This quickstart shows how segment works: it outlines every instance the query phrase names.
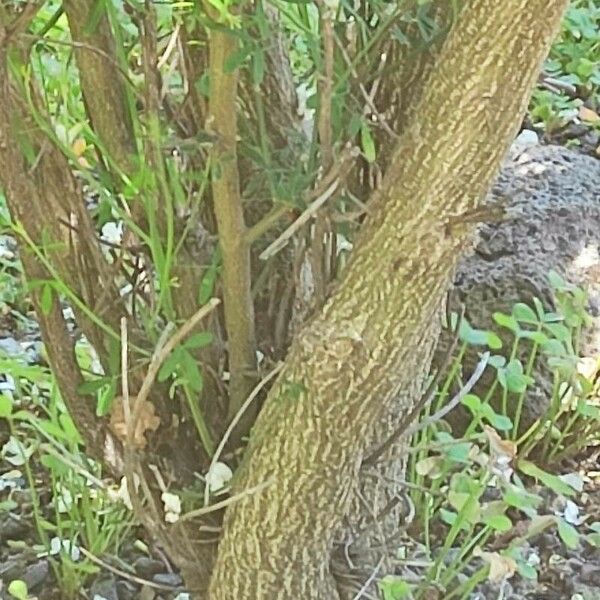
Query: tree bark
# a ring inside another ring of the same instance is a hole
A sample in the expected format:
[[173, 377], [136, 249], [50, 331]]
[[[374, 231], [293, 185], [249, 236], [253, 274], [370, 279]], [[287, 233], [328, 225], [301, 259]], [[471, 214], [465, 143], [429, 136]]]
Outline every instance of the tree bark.
[[130, 175], [133, 167], [135, 150], [133, 129], [126, 96], [125, 79], [120, 70], [113, 36], [105, 8], [99, 10], [97, 0], [64, 0], [64, 7], [69, 23], [70, 32], [75, 43], [75, 56], [79, 72], [84, 103], [94, 131], [103, 145], [101, 151], [106, 152], [105, 158], [113, 161], [125, 174]]
[[504, 2], [469, 0], [444, 43], [413, 117], [392, 157], [389, 168], [342, 281], [320, 314], [300, 333], [254, 427], [244, 461], [235, 484], [238, 491], [268, 482], [267, 489], [243, 497], [226, 512], [223, 536], [209, 594], [212, 600], [305, 598], [331, 600], [340, 597], [330, 566], [332, 547], [350, 507], [361, 464], [377, 426], [385, 416], [409, 410], [419, 382], [426, 376], [439, 327], [437, 316], [458, 258], [470, 245], [473, 215], [496, 173], [506, 149], [519, 124], [538, 71], [566, 6], [566, 0], [508, 0]]
[[[227, 332], [228, 356], [230, 377], [229, 390], [229, 421], [234, 417], [253, 388], [256, 369], [256, 344], [254, 324], [254, 311], [251, 288], [250, 247], [246, 240], [246, 227], [241, 199], [237, 153], [237, 102], [239, 73], [237, 69], [230, 73], [226, 72], [226, 63], [238, 49], [238, 40], [232, 32], [215, 30], [211, 32], [209, 48], [209, 63], [210, 85], [208, 125], [217, 137], [213, 150], [211, 171], [213, 203], [222, 255], [223, 267], [222, 275], [225, 325]], [[244, 415], [239, 431], [240, 435], [248, 432], [254, 416], [251, 412]]]

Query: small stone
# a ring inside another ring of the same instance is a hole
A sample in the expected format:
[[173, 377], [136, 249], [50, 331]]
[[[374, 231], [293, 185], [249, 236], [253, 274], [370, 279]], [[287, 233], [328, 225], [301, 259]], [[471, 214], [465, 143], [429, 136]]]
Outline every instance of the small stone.
[[11, 337], [0, 339], [0, 351], [6, 353], [9, 357], [19, 356], [23, 353], [23, 349], [21, 345], [15, 338]]
[[524, 147], [531, 146], [539, 144], [539, 136], [534, 130], [524, 129], [517, 137], [514, 142], [514, 144]]
[[[128, 581], [117, 581], [116, 586], [117, 593], [119, 600], [134, 600], [137, 596], [137, 600], [141, 600], [141, 594], [137, 594], [136, 587]], [[152, 600], [153, 596], [149, 599]]]
[[174, 573], [160, 573], [152, 576], [152, 581], [159, 584], [164, 585], [175, 587], [182, 585], [182, 579], [178, 574]]
[[24, 563], [18, 560], [9, 560], [3, 563], [0, 563], [0, 579], [6, 583], [8, 583], [14, 579], [18, 579], [23, 571], [23, 567]]
[[27, 586], [27, 589], [31, 591], [43, 583], [47, 578], [49, 574], [49, 564], [47, 560], [42, 560], [27, 567], [24, 574], [21, 578]]
[[115, 579], [111, 576], [98, 578], [94, 581], [90, 589], [89, 597], [98, 600], [120, 600], [117, 591]]
[[580, 575], [580, 580], [586, 584], [600, 587], [600, 566], [591, 564], [583, 564], [581, 568]]
[[150, 587], [146, 585], [142, 586], [141, 590], [136, 600], [153, 600], [156, 598], [156, 594], [153, 588]]
[[0, 540], [5, 539], [15, 540], [24, 539], [28, 533], [30, 528], [28, 523], [24, 520], [15, 518], [8, 514], [4, 519], [0, 518]]
[[165, 566], [161, 561], [146, 556], [142, 556], [135, 560], [133, 565], [136, 573], [141, 577], [149, 579], [163, 571]]

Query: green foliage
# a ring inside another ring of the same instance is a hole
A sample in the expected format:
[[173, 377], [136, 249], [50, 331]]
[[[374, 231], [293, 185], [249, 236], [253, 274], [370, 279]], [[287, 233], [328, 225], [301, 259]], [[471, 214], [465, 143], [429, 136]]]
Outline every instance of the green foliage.
[[[535, 566], [527, 563], [520, 554], [521, 543], [549, 527], [555, 527], [559, 537], [568, 548], [576, 548], [583, 533], [565, 517], [544, 513], [543, 488], [563, 499], [574, 498], [581, 491], [578, 479], [556, 475], [541, 466], [573, 454], [583, 447], [600, 442], [600, 416], [593, 382], [577, 372], [579, 342], [582, 328], [588, 323], [586, 294], [553, 272], [547, 277], [554, 290], [556, 311], [547, 311], [537, 298], [531, 306], [521, 303], [515, 305], [510, 314], [496, 313], [493, 321], [513, 339], [505, 348], [496, 332], [476, 330], [463, 320], [458, 333], [462, 346], [439, 389], [436, 407], [426, 407], [424, 417], [429, 417], [447, 402], [451, 389], [462, 386], [462, 364], [467, 348], [487, 347], [501, 353], [490, 356], [487, 367], [496, 373], [491, 382], [464, 396], [461, 403], [467, 411], [464, 436], [455, 438], [444, 422], [436, 420], [414, 436], [409, 469], [412, 499], [423, 534], [422, 541], [432, 562], [421, 583], [409, 592], [405, 582], [393, 577], [381, 582], [382, 592], [391, 598], [404, 596], [423, 600], [431, 586], [448, 590], [448, 597], [465, 598], [488, 573], [488, 566], [478, 570], [472, 568], [481, 557], [495, 569], [505, 568], [507, 577], [516, 571], [523, 577], [537, 577]], [[524, 432], [520, 424], [528, 394], [535, 383], [532, 374], [537, 361], [543, 361], [554, 375], [554, 393], [546, 411]], [[517, 512], [527, 523], [527, 530], [510, 540], [501, 552], [486, 553], [481, 550], [490, 537], [510, 531], [515, 525]], [[470, 574], [461, 586], [450, 593], [449, 585], [459, 573], [465, 573], [468, 566]], [[589, 528], [586, 537], [590, 543], [598, 542], [598, 528]], [[524, 477], [535, 485], [525, 486]], [[456, 327], [457, 319], [453, 318], [451, 324]], [[440, 525], [445, 533], [439, 536]]]
[[559, 37], [553, 45], [549, 56], [545, 64], [545, 70], [553, 79], [573, 87], [577, 90], [576, 96], [570, 96], [563, 92], [544, 89], [536, 89], [533, 94], [530, 110], [532, 121], [549, 132], [559, 129], [578, 115], [579, 108], [584, 104], [582, 99], [588, 99], [588, 104], [597, 112], [600, 105], [600, 5], [594, 0], [576, 0], [569, 5], [564, 19]]
[[[0, 394], [0, 418], [9, 425], [10, 439], [1, 449], [2, 458], [16, 470], [23, 471], [31, 494], [34, 522], [38, 538], [33, 550], [40, 555], [48, 556], [63, 598], [76, 598], [88, 575], [98, 572], [98, 567], [80, 552], [82, 547], [95, 556], [107, 553], [117, 553], [122, 541], [128, 534], [131, 523], [130, 514], [103, 483], [99, 466], [82, 453], [81, 439], [60, 397], [50, 372], [45, 367], [24, 365], [19, 358], [0, 358], [0, 372], [11, 374], [15, 384], [14, 392]], [[14, 598], [28, 598], [27, 591], [17, 579], [8, 588]], [[0, 505], [0, 510], [13, 510], [17, 506], [8, 499]], [[41, 489], [50, 493], [50, 503], [42, 502]]]

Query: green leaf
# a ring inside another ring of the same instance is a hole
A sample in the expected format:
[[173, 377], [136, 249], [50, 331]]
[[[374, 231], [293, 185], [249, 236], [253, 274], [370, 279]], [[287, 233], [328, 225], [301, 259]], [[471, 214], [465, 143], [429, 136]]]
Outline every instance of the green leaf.
[[252, 58], [252, 74], [253, 84], [256, 86], [260, 86], [264, 78], [265, 68], [265, 62], [263, 50], [259, 49], [253, 53]]
[[539, 321], [538, 317], [535, 312], [531, 307], [526, 304], [522, 303], [516, 303], [513, 307], [512, 312], [512, 316], [518, 321], [533, 324], [537, 324]]
[[531, 565], [523, 561], [517, 561], [517, 565], [518, 573], [524, 578], [532, 580], [537, 580], [538, 575], [536, 569]]
[[183, 374], [191, 388], [196, 392], [202, 391], [203, 387], [203, 377], [196, 360], [192, 355], [185, 351], [184, 350], [182, 357], [182, 361], [181, 365]]
[[543, 332], [539, 331], [528, 331], [520, 330], [519, 337], [530, 340], [539, 346], [546, 344], [550, 340]]
[[467, 394], [461, 401], [462, 404], [468, 408], [474, 415], [478, 415], [481, 409], [482, 404], [480, 399], [477, 395], [471, 394]]
[[570, 524], [563, 519], [558, 518], [558, 532], [561, 539], [567, 547], [573, 549], [578, 546], [579, 538], [579, 534], [577, 530]]
[[459, 338], [463, 341], [471, 345], [482, 345], [487, 346], [491, 349], [496, 350], [502, 348], [502, 343], [499, 337], [494, 333], [489, 331], [474, 329], [467, 321], [463, 319], [460, 324], [459, 334]]
[[494, 312], [493, 317], [494, 321], [500, 326], [510, 330], [515, 333], [518, 333], [520, 329], [519, 323], [517, 321], [513, 316], [510, 316], [500, 312]]
[[482, 406], [480, 413], [496, 430], [503, 431], [509, 431], [512, 427], [512, 422], [510, 418], [504, 415], [498, 414], [496, 413], [491, 405], [487, 404]]
[[43, 314], [48, 315], [52, 309], [53, 299], [53, 290], [51, 285], [47, 284], [42, 287], [42, 291], [40, 297], [40, 306]]
[[525, 375], [523, 371], [523, 367], [520, 361], [516, 359], [512, 359], [505, 367], [497, 370], [498, 381], [503, 388], [516, 393], [523, 393], [527, 388], [527, 386], [533, 383], [533, 379], [529, 376]]
[[537, 513], [537, 507], [541, 504], [542, 500], [539, 496], [528, 492], [524, 489], [512, 484], [510, 484], [505, 490], [503, 494], [503, 499], [506, 504], [520, 510], [529, 517], [534, 517]]
[[460, 518], [472, 523], [476, 523], [480, 520], [481, 509], [478, 500], [468, 493], [457, 492], [450, 490], [448, 493], [448, 501], [453, 508], [460, 513]]
[[583, 416], [595, 419], [596, 420], [600, 420], [600, 408], [592, 404], [584, 399], [578, 399], [576, 411]]
[[12, 580], [8, 586], [8, 591], [11, 596], [17, 600], [28, 600], [28, 590], [27, 586], [25, 582], [21, 580]]
[[538, 479], [547, 487], [554, 491], [555, 493], [567, 496], [571, 496], [574, 494], [574, 490], [566, 483], [562, 481], [559, 477], [546, 472], [539, 468], [535, 464], [525, 460], [518, 460], [518, 470], [528, 476]]
[[61, 413], [58, 418], [60, 424], [67, 437], [71, 443], [78, 444], [83, 444], [83, 440], [82, 440], [76, 427], [71, 417], [68, 413]]
[[495, 515], [491, 516], [482, 518], [482, 522], [494, 530], [500, 532], [505, 532], [510, 530], [513, 526], [512, 521], [505, 515]]
[[542, 303], [537, 297], [533, 297], [533, 301], [539, 320], [543, 321], [545, 317], [545, 311]]
[[96, 411], [96, 415], [100, 417], [107, 415], [111, 408], [114, 399], [116, 395], [117, 388], [117, 384], [116, 380], [113, 380], [110, 385], [105, 388], [101, 393], [98, 399], [97, 404]]
[[172, 374], [176, 373], [181, 362], [184, 351], [182, 347], [174, 349], [165, 360], [162, 364], [156, 379], [160, 382], [166, 381]]
[[560, 323], [545, 323], [544, 327], [550, 332], [555, 339], [561, 342], [566, 342], [570, 341], [571, 337], [570, 331], [564, 324]]
[[191, 350], [196, 349], [207, 346], [211, 344], [213, 340], [213, 334], [210, 332], [201, 332], [191, 336], [183, 345], [186, 349]]
[[555, 271], [551, 270], [548, 274], [547, 278], [551, 286], [557, 290], [563, 290], [568, 288], [568, 285], [564, 279]]
[[410, 597], [412, 586], [398, 577], [389, 575], [378, 581], [378, 586], [383, 596], [383, 600], [402, 600]]
[[363, 153], [366, 159], [369, 163], [373, 163], [376, 159], [376, 152], [375, 143], [370, 130], [367, 124], [364, 121], [361, 126], [361, 145]]
[[442, 508], [440, 508], [438, 513], [442, 521], [451, 526], [454, 525], [457, 519], [457, 515], [455, 512]]
[[468, 464], [472, 461], [468, 458], [472, 447], [472, 444], [468, 442], [461, 442], [459, 443], [455, 443], [444, 447], [442, 451], [447, 458], [453, 462], [456, 462], [464, 464]]
[[0, 418], [9, 418], [12, 414], [12, 410], [13, 404], [11, 399], [7, 395], [3, 394], [0, 397]]
[[50, 455], [44, 455], [40, 458], [40, 462], [48, 469], [53, 472], [58, 476], [66, 475], [70, 471], [70, 467], [68, 466], [57, 457]]
[[[0, 501], [0, 512], [10, 512], [15, 510], [19, 506], [14, 500], [10, 499], [5, 499], [7, 500]], [[590, 534], [593, 535], [595, 534]], [[589, 535], [588, 538], [589, 540]]]
[[546, 354], [550, 356], [561, 357], [566, 355], [566, 351], [564, 345], [559, 341], [555, 339], [550, 339], [542, 346], [542, 351]]
[[91, 395], [95, 394], [100, 390], [112, 382], [112, 378], [108, 377], [102, 377], [94, 380], [86, 381], [80, 384], [77, 389], [78, 394], [83, 395]]
[[505, 366], [507, 361], [505, 357], [501, 355], [493, 355], [489, 358], [488, 363], [489, 365], [497, 369]]

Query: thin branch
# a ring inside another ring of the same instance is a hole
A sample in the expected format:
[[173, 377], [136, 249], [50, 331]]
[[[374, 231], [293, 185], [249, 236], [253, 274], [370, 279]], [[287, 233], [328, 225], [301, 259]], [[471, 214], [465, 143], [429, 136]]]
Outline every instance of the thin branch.
[[127, 425], [127, 440], [129, 445], [132, 445], [137, 422], [139, 419], [143, 404], [150, 392], [161, 366], [166, 358], [185, 337], [190, 334], [199, 322], [213, 311], [220, 303], [219, 298], [213, 298], [208, 303], [203, 306], [167, 340], [168, 335], [172, 329], [172, 326], [165, 329], [158, 342], [139, 392], [134, 400], [131, 412], [131, 417]]
[[367, 591], [370, 586], [374, 581], [384, 561], [384, 557], [381, 557], [371, 574], [364, 584], [354, 597], [353, 600], [359, 600], [364, 597]]
[[190, 511], [181, 516], [178, 520], [178, 522], [185, 521], [211, 513], [226, 507], [240, 500], [244, 497], [263, 490], [273, 484], [273, 480], [269, 480], [244, 490], [224, 500], [208, 506]]
[[156, 67], [158, 71], [166, 64], [170, 57], [174, 49], [178, 42], [181, 23], [178, 21], [171, 35], [168, 43], [162, 55], [158, 61]]
[[262, 260], [267, 260], [279, 252], [290, 240], [299, 229], [308, 222], [311, 217], [315, 215], [320, 208], [324, 205], [327, 200], [331, 198], [338, 189], [339, 184], [339, 180], [336, 180], [312, 203], [308, 206], [302, 214], [273, 242], [258, 256]]
[[[250, 258], [250, 247], [246, 239], [246, 229], [240, 189], [237, 149], [238, 127], [237, 123], [238, 69], [227, 69], [227, 63], [236, 55], [239, 45], [239, 37], [223, 27], [211, 30], [209, 45], [209, 78], [210, 82], [209, 111], [206, 128], [218, 138], [211, 150], [211, 171], [213, 204], [222, 256], [222, 281], [225, 324], [228, 348], [228, 362], [230, 375], [228, 419], [232, 419], [238, 411], [253, 388], [256, 374], [256, 346]], [[239, 425], [239, 431], [235, 434], [239, 439], [249, 431], [255, 415], [248, 411]], [[207, 3], [207, 11], [219, 21], [214, 9]]]
[[[308, 204], [321, 196], [330, 185], [338, 179], [343, 179], [346, 175], [353, 160], [358, 154], [358, 149], [348, 146], [342, 154], [339, 159], [323, 177], [319, 180], [315, 189], [308, 193], [304, 200], [305, 204]], [[250, 244], [254, 242], [273, 227], [277, 221], [296, 208], [294, 205], [282, 204], [281, 206], [277, 206], [272, 210], [261, 220], [247, 230], [246, 241]]]
[[89, 483], [94, 485], [101, 489], [106, 489], [106, 486], [104, 482], [96, 477], [82, 466], [70, 458], [66, 452], [63, 452], [56, 449], [49, 443], [43, 443], [39, 448], [56, 458], [65, 464], [72, 470], [86, 479]]
[[377, 94], [379, 87], [380, 78], [376, 79], [371, 88], [371, 93], [368, 92], [360, 79], [359, 75], [348, 54], [344, 45], [337, 34], [335, 34], [335, 42], [350, 72], [356, 81], [360, 91], [366, 103], [365, 109], [363, 111], [363, 115], [367, 114], [369, 110], [377, 117], [377, 121], [391, 138], [396, 140], [400, 137], [396, 132], [392, 130], [388, 123], [386, 118], [377, 108], [374, 99]]
[[82, 547], [78, 547], [82, 554], [92, 562], [105, 569], [122, 578], [133, 582], [139, 585], [145, 586], [165, 591], [172, 591], [177, 589], [177, 587], [156, 583], [128, 573], [109, 564]]
[[53, 44], [70, 47], [74, 49], [83, 49], [96, 54], [102, 58], [110, 62], [113, 67], [121, 74], [134, 91], [136, 87], [128, 72], [124, 70], [115, 58], [108, 53], [99, 48], [84, 42], [71, 41], [47, 38], [42, 35], [28, 34], [20, 34], [21, 38], [32, 41], [40, 41], [49, 44]]
[[395, 442], [400, 436], [421, 413], [424, 408], [430, 404], [436, 394], [438, 385], [442, 376], [446, 371], [450, 364], [454, 356], [454, 352], [458, 344], [460, 328], [464, 317], [464, 306], [455, 326], [451, 343], [444, 355], [442, 362], [426, 390], [419, 400], [412, 409], [401, 421], [394, 433], [376, 450], [366, 459], [362, 463], [366, 465], [374, 465], [378, 460]]
[[258, 222], [247, 231], [246, 238], [247, 242], [251, 244], [256, 241], [271, 229], [281, 219], [293, 211], [297, 207], [286, 204], [280, 204], [274, 208], [268, 213]]
[[122, 316], [121, 321], [121, 376], [124, 422], [129, 424], [131, 413], [128, 371], [128, 341], [127, 318]]
[[458, 405], [462, 400], [472, 389], [482, 376], [488, 363], [491, 354], [487, 351], [482, 357], [476, 368], [468, 381], [456, 395], [449, 402], [433, 415], [414, 425], [406, 431], [406, 435], [410, 436], [417, 432], [442, 419]]
[[330, 8], [324, 1], [320, 0], [318, 4], [320, 19], [320, 24], [323, 47], [323, 66], [318, 83], [319, 95], [318, 129], [321, 152], [322, 167], [326, 171], [330, 168], [333, 162], [332, 104], [334, 71], [334, 35], [333, 20], [335, 16], [335, 9]]
[[[218, 461], [226, 444], [235, 428], [245, 412], [253, 401], [264, 387], [270, 381], [280, 372], [283, 367], [283, 363], [280, 363], [265, 376], [254, 388], [229, 425], [222, 438], [212, 458], [210, 466], [208, 470], [210, 472]], [[208, 504], [208, 497], [209, 487], [206, 485], [205, 504]]]
[[15, 36], [19, 35], [27, 29], [45, 2], [43, 1], [39, 2], [28, 2], [13, 22], [7, 25], [3, 43], [7, 43]]

